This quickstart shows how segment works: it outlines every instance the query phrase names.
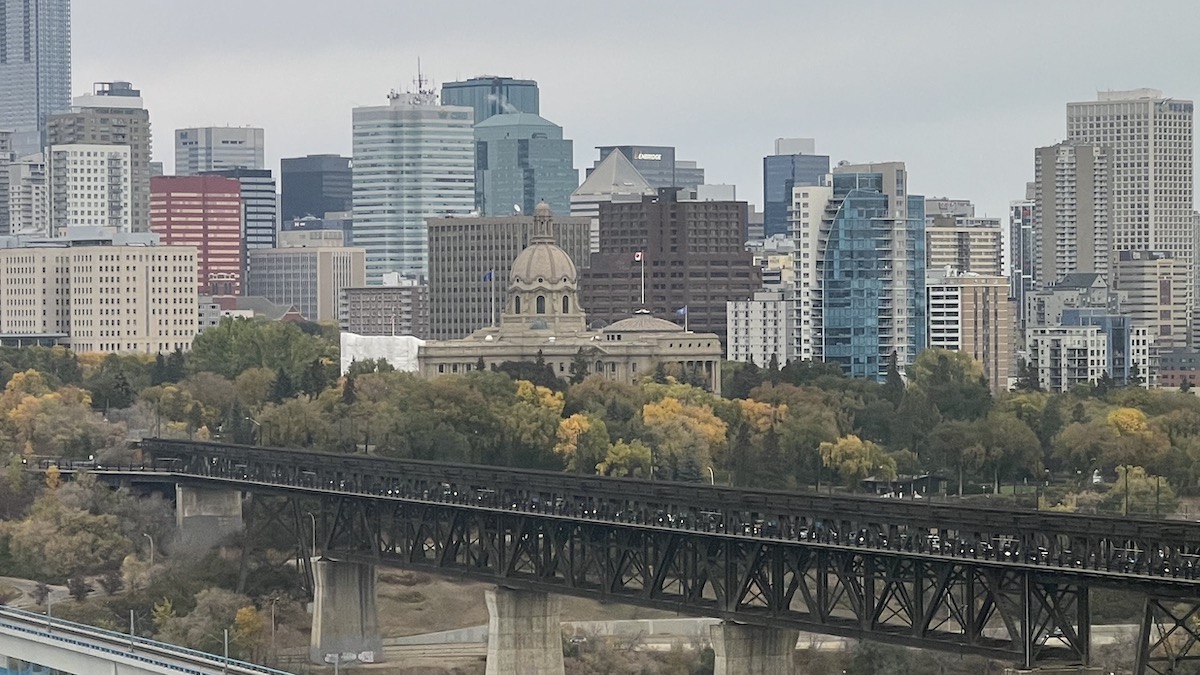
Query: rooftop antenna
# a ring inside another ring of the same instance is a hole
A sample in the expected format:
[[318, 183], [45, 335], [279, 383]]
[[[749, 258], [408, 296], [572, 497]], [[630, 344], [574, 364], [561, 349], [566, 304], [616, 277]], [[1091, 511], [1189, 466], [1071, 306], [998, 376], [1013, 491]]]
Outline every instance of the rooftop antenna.
[[418, 93], [433, 93], [425, 88], [428, 83], [428, 80], [422, 75], [420, 56], [417, 60], [418, 62], [417, 77], [415, 81]]

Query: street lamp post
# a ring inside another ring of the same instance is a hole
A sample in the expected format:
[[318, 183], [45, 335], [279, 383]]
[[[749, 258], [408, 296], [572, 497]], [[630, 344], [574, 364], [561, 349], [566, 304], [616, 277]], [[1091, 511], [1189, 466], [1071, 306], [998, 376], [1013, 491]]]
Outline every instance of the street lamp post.
[[276, 604], [278, 597], [271, 597], [271, 630], [270, 641], [272, 659], [275, 659], [276, 655], [275, 641], [276, 631], [276, 613], [275, 615]]
[[312, 546], [313, 556], [317, 557], [318, 553], [317, 544], [317, 526], [316, 522], [315, 515], [310, 512], [309, 515], [312, 522]]
[[258, 447], [263, 445], [263, 425], [252, 417], [250, 416], [246, 416], [245, 419], [255, 425], [256, 428], [257, 442]]
[[707, 467], [710, 477], [710, 485], [715, 487], [715, 474], [712, 466]]
[[143, 533], [143, 536], [149, 540], [150, 546], [150, 566], [153, 567], [155, 563], [155, 543], [153, 537], [147, 533]]

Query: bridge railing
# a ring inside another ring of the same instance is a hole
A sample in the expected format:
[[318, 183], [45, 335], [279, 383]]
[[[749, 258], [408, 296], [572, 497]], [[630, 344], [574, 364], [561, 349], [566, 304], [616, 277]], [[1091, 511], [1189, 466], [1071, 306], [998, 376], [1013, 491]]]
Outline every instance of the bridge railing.
[[[153, 658], [147, 651], [176, 657], [185, 662], [200, 662], [210, 667], [232, 667], [243, 673], [258, 673], [264, 675], [290, 675], [283, 671], [243, 661], [133, 635], [108, 630], [14, 608], [0, 607], [0, 626], [59, 641], [72, 642], [85, 647], [146, 662], [151, 662], [179, 671], [178, 664]], [[85, 640], [74, 639], [70, 636], [84, 636]], [[136, 651], [139, 647], [144, 650], [140, 655]], [[203, 675], [203, 670], [190, 671]]]
[[1170, 578], [1191, 582], [1200, 579], [1200, 523], [930, 504], [845, 496], [832, 497], [809, 494], [579, 475], [565, 473], [381, 458], [201, 442], [147, 439], [142, 442], [141, 473], [175, 474], [333, 493], [348, 493], [605, 520], [636, 525], [658, 526], [767, 538], [778, 538], [936, 555]]

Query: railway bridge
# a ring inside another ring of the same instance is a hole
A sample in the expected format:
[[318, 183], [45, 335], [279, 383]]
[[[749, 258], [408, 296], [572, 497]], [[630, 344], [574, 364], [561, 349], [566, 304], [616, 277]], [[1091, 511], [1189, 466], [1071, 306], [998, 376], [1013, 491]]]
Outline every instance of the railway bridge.
[[799, 630], [1003, 659], [1023, 668], [1091, 665], [1089, 592], [1093, 587], [1133, 591], [1144, 597], [1137, 674], [1170, 673], [1183, 661], [1199, 660], [1200, 523], [983, 507], [698, 485], [188, 441], [145, 439], [137, 466], [91, 467], [94, 473], [118, 483], [171, 483], [178, 487], [177, 515], [185, 534], [239, 526], [242, 493], [281, 497], [315, 596], [312, 658], [334, 651], [369, 652], [379, 649], [374, 600], [374, 566], [390, 565], [495, 583], [487, 598], [491, 617], [488, 672], [562, 672], [555, 595], [573, 595], [723, 619], [712, 635], [719, 673], [778, 673], [789, 659]]

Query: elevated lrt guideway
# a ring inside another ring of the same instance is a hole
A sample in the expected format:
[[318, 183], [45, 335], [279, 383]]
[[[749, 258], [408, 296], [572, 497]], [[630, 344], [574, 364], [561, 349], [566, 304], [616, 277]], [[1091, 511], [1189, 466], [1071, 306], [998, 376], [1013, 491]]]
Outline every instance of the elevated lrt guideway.
[[1031, 667], [1046, 661], [1084, 663], [1090, 660], [1088, 588], [1101, 586], [1146, 594], [1142, 672], [1155, 672], [1152, 660], [1181, 630], [1187, 643], [1200, 639], [1188, 621], [1175, 620], [1178, 599], [1200, 598], [1200, 523], [1017, 510], [662, 482], [198, 442], [145, 439], [140, 467], [95, 469], [125, 480], [167, 481], [321, 501], [322, 554], [345, 560], [394, 564], [500, 583], [507, 587], [577, 595], [735, 621], [985, 655]]
[[14, 609], [0, 607], [0, 671], [5, 664], [5, 657], [77, 675], [217, 675], [227, 673], [237, 675], [289, 675], [286, 672], [189, 649]]

